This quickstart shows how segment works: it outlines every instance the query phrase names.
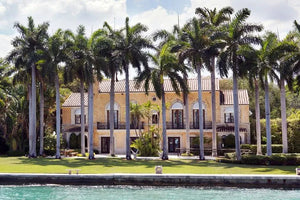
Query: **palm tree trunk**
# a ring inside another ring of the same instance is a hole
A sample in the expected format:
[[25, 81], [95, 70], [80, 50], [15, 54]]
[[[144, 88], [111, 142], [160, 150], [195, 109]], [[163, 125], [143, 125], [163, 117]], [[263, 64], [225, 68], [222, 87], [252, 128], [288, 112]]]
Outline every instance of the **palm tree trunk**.
[[129, 90], [129, 74], [128, 70], [129, 66], [126, 66], [125, 69], [126, 82], [125, 82], [126, 104], [126, 158], [127, 160], [131, 160], [130, 143], [130, 107]]
[[215, 80], [215, 58], [212, 58], [211, 64], [212, 68], [211, 75], [211, 93], [212, 111], [212, 156], [215, 157], [217, 156], [217, 140], [216, 123], [216, 97]]
[[88, 91], [88, 124], [89, 142], [89, 158], [90, 160], [94, 159], [93, 144], [93, 82], [91, 81], [89, 82]]
[[267, 145], [267, 156], [271, 156], [272, 154], [272, 148], [271, 144], [272, 144], [271, 138], [271, 134], [270, 117], [270, 110], [269, 93], [269, 89], [267, 75], [265, 78], [265, 107], [266, 123], [266, 129]]
[[262, 155], [261, 144], [261, 133], [260, 118], [260, 114], [259, 97], [259, 87], [258, 82], [259, 81], [255, 80], [255, 106], [256, 122], [256, 127], [257, 143], [257, 153], [255, 154], [260, 155]]
[[81, 119], [81, 155], [84, 156], [85, 156], [85, 110], [84, 106], [85, 108], [84, 101], [84, 84], [83, 80], [80, 80], [80, 95], [81, 99], [80, 97], [81, 105], [80, 103], [81, 107], [81, 117], [80, 115]]
[[237, 77], [235, 70], [233, 70], [233, 92], [234, 110], [234, 122], [235, 126], [234, 130], [235, 134], [235, 140], [236, 156], [237, 160], [241, 160], [240, 145], [239, 125], [239, 109], [238, 94]]
[[60, 153], [60, 98], [59, 85], [59, 81], [58, 74], [55, 74], [55, 81], [56, 97], [56, 136], [57, 134], [56, 143], [56, 159], [60, 159], [61, 158]]
[[285, 85], [284, 80], [281, 79], [280, 82], [280, 96], [281, 108], [282, 130], [282, 139], [283, 149], [283, 153], [288, 153], [288, 144], [287, 131], [287, 127], [286, 110], [286, 102]]
[[28, 86], [29, 107], [29, 120], [28, 124], [29, 128], [28, 134], [29, 132], [28, 136], [29, 140], [29, 153], [28, 157], [31, 157], [32, 147], [33, 146], [32, 141], [32, 133], [33, 135], [32, 130], [32, 88], [30, 84]]
[[200, 152], [199, 159], [201, 160], [205, 160], [204, 153], [204, 141], [203, 124], [203, 116], [202, 99], [202, 91], [201, 74], [201, 66], [199, 65], [197, 65], [198, 83], [198, 96], [199, 112], [198, 111], [199, 117], [199, 126], [200, 136], [199, 134], [200, 140]]
[[31, 141], [31, 151], [29, 157], [31, 157], [35, 158], [36, 156], [36, 69], [35, 64], [32, 64], [32, 98], [32, 132], [30, 139]]
[[[189, 103], [188, 94], [187, 92], [183, 92], [185, 107], [185, 117], [186, 121], [185, 119], [186, 131], [186, 153], [189, 154], [190, 152], [190, 126], [189, 109]], [[187, 85], [188, 83], [188, 79], [186, 75], [184, 78], [184, 79], [186, 83]]]
[[115, 96], [114, 92], [115, 86], [115, 73], [112, 73], [111, 81], [110, 100], [109, 122], [110, 124], [110, 155], [113, 156], [114, 156], [115, 152], [114, 151], [114, 100]]
[[43, 84], [41, 81], [40, 86], [40, 148], [39, 155], [42, 156], [44, 152], [44, 97]]
[[161, 94], [162, 100], [162, 123], [163, 129], [162, 133], [163, 139], [163, 151], [162, 160], [168, 160], [167, 144], [166, 127], [166, 107], [165, 98], [164, 85], [162, 82], [162, 96]]

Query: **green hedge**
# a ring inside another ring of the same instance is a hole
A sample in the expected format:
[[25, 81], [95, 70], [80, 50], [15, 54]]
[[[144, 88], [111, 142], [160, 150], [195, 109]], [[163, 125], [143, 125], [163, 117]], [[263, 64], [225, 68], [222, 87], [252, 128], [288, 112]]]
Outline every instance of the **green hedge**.
[[[299, 118], [295, 118], [293, 119], [289, 118], [287, 119], [288, 137], [288, 151], [294, 153], [300, 153], [300, 120]], [[281, 123], [281, 119], [272, 119], [271, 121], [271, 125], [272, 143], [275, 144], [282, 144], [282, 140]], [[262, 142], [266, 142], [266, 136], [265, 119], [262, 119], [261, 121], [262, 141]]]
[[239, 164], [239, 163], [243, 164], [256, 165], [300, 165], [300, 154], [273, 154], [272, 156], [258, 155], [242, 155], [241, 160], [237, 161], [235, 157], [235, 153], [227, 153], [225, 157], [226, 158], [218, 158], [217, 160], [218, 162], [231, 163]]
[[[256, 154], [257, 150], [257, 145], [246, 144], [242, 144], [241, 147], [241, 149], [250, 149], [252, 153], [252, 154]], [[282, 153], [282, 145], [280, 144], [272, 144], [272, 153]], [[266, 144], [262, 145], [262, 154], [266, 154], [266, 145], [264, 145]]]

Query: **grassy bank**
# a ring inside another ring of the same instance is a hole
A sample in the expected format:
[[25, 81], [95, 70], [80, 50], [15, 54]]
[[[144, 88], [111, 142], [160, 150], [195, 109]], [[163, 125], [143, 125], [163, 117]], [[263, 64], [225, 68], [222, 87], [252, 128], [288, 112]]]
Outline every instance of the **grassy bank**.
[[218, 163], [214, 161], [184, 160], [175, 159], [166, 161], [156, 160], [135, 160], [129, 161], [119, 158], [101, 158], [94, 160], [88, 160], [84, 158], [65, 158], [60, 160], [56, 159], [42, 158], [31, 159], [24, 157], [0, 157], [0, 173], [67, 173], [66, 169], [80, 169], [80, 174], [98, 174], [121, 173], [154, 173], [154, 169], [156, 165], [163, 165], [163, 173], [174, 174], [182, 173], [183, 174], [258, 174], [274, 174], [291, 175], [295, 174], [295, 166], [268, 166], [246, 165], [223, 163]]

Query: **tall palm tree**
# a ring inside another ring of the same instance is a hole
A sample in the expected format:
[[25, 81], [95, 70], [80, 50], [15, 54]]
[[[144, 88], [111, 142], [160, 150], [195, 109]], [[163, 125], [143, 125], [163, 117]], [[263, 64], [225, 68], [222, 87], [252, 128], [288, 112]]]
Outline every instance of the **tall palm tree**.
[[79, 24], [76, 34], [74, 34], [70, 31], [68, 31], [69, 37], [68, 42], [71, 46], [67, 51], [67, 56], [66, 65], [64, 69], [64, 78], [65, 82], [71, 82], [76, 78], [80, 80], [80, 102], [81, 108], [80, 106], [81, 112], [81, 152], [82, 156], [85, 156], [85, 134], [84, 136], [85, 128], [85, 117], [84, 100], [85, 82], [88, 82], [88, 73], [86, 69], [87, 65], [86, 64], [87, 60], [86, 57], [88, 49], [87, 48], [88, 39], [85, 35], [85, 27]]
[[143, 82], [146, 94], [148, 94], [149, 86], [151, 82], [158, 98], [162, 100], [162, 122], [163, 129], [162, 133], [163, 139], [163, 150], [162, 159], [167, 161], [168, 157], [167, 148], [166, 125], [166, 109], [165, 96], [164, 81], [165, 81], [164, 77], [168, 77], [173, 87], [174, 92], [179, 95], [181, 90], [188, 90], [186, 83], [180, 75], [181, 72], [184, 75], [186, 71], [183, 65], [179, 64], [176, 55], [170, 52], [171, 49], [169, 44], [167, 42], [159, 52], [157, 56], [150, 56], [156, 67], [148, 67], [138, 75], [136, 79], [138, 88]]
[[[160, 30], [154, 33], [153, 36], [153, 40], [155, 41], [160, 40], [160, 42], [158, 46], [158, 48], [160, 48], [167, 43], [174, 43], [174, 49], [170, 50], [176, 52], [177, 50], [176, 46], [182, 42], [182, 31], [179, 26], [179, 23], [178, 25], [174, 25], [172, 33], [165, 30]], [[182, 91], [183, 95], [183, 100], [185, 108], [184, 113], [185, 113], [185, 117], [186, 141], [186, 149], [187, 147], [186, 153], [189, 154], [190, 152], [190, 148], [189, 150], [190, 144], [190, 125], [189, 108], [189, 104], [188, 91]], [[188, 77], [187, 72], [184, 77], [183, 77], [186, 83], [187, 85], [188, 83]], [[187, 71], [191, 71], [193, 69], [190, 69], [187, 64], [186, 67]]]
[[197, 8], [196, 9], [195, 13], [199, 15], [200, 19], [200, 22], [202, 22], [204, 27], [208, 30], [208, 35], [211, 40], [211, 53], [207, 55], [210, 56], [210, 65], [208, 66], [207, 67], [211, 73], [211, 85], [212, 119], [212, 156], [217, 156], [217, 143], [216, 120], [216, 99], [215, 78], [215, 61], [216, 57], [219, 53], [220, 47], [222, 46], [222, 42], [214, 35], [217, 35], [219, 31], [224, 25], [224, 23], [228, 22], [230, 18], [230, 16], [233, 12], [233, 9], [230, 7], [225, 7], [221, 9], [218, 12], [215, 7], [213, 10], [211, 10], [207, 8], [199, 8], [201, 7]]
[[291, 40], [290, 35], [286, 35], [288, 36], [282, 41], [280, 41], [274, 51], [276, 53], [277, 61], [274, 70], [278, 73], [274, 73], [274, 78], [277, 80], [278, 86], [280, 89], [281, 114], [281, 118], [282, 122], [281, 121], [282, 131], [282, 135], [283, 153], [288, 153], [288, 146], [287, 129], [286, 106], [286, 98], [285, 83], [288, 83], [287, 84], [292, 91], [292, 87], [294, 79], [293, 75], [296, 71], [294, 70], [296, 69], [293, 64], [294, 60], [294, 57], [298, 55], [295, 53], [299, 50], [295, 42]]
[[12, 42], [14, 49], [9, 53], [8, 59], [13, 61], [16, 66], [25, 66], [31, 70], [31, 84], [30, 89], [31, 93], [29, 99], [29, 134], [29, 157], [36, 157], [36, 96], [36, 69], [37, 63], [40, 59], [40, 51], [43, 50], [45, 44], [48, 36], [47, 31], [49, 25], [48, 23], [44, 23], [35, 27], [35, 25], [32, 17], [28, 17], [28, 28], [17, 22], [14, 26], [20, 34], [20, 36], [15, 37]]
[[208, 63], [209, 61], [208, 57], [206, 56], [209, 50], [208, 46], [210, 42], [206, 34], [205, 29], [201, 29], [201, 23], [194, 17], [189, 23], [187, 23], [183, 29], [182, 38], [183, 42], [178, 45], [179, 57], [180, 63], [183, 63], [186, 59], [190, 63], [195, 70], [198, 75], [198, 96], [199, 112], [199, 116], [200, 146], [200, 153], [199, 157], [202, 161], [205, 159], [204, 154], [204, 140], [203, 123], [202, 100], [201, 72], [204, 63]]
[[89, 113], [89, 159], [94, 159], [93, 150], [93, 88], [94, 76], [96, 75], [97, 80], [100, 81], [103, 79], [102, 72], [107, 73], [110, 64], [114, 65], [111, 59], [113, 48], [113, 42], [111, 38], [109, 38], [107, 33], [105, 30], [99, 29], [93, 33], [88, 42], [87, 49], [88, 47], [87, 61], [88, 79], [88, 94], [89, 104], [88, 105]]
[[114, 140], [114, 119], [115, 115], [113, 114], [114, 112], [115, 86], [115, 82], [117, 79], [117, 73], [120, 72], [121, 74], [121, 63], [117, 62], [119, 61], [115, 54], [115, 49], [118, 35], [120, 34], [120, 31], [113, 30], [111, 26], [106, 22], [104, 24], [104, 30], [107, 30], [107, 42], [106, 46], [108, 47], [107, 50], [107, 57], [109, 64], [104, 71], [105, 75], [110, 78], [111, 82], [110, 87], [110, 109], [109, 113], [110, 143], [110, 155], [113, 156], [115, 155]]
[[242, 50], [242, 52], [240, 52], [244, 57], [245, 58], [243, 63], [239, 63], [241, 67], [246, 69], [247, 71], [247, 77], [249, 81], [250, 88], [254, 90], [255, 96], [255, 110], [256, 126], [256, 130], [257, 150], [256, 155], [262, 155], [261, 140], [261, 135], [260, 114], [259, 94], [260, 84], [260, 77], [263, 73], [263, 68], [261, 65], [262, 60], [260, 59], [263, 57], [260, 57], [263, 52], [262, 44], [260, 49], [256, 49], [250, 46], [246, 45]]
[[239, 109], [237, 81], [238, 77], [241, 76], [239, 68], [237, 64], [238, 60], [238, 51], [241, 45], [252, 44], [259, 44], [261, 40], [257, 37], [252, 35], [253, 32], [262, 30], [262, 26], [253, 24], [247, 24], [246, 21], [250, 14], [250, 10], [245, 8], [237, 12], [228, 25], [225, 33], [224, 40], [227, 45], [223, 52], [220, 55], [218, 64], [219, 66], [221, 76], [228, 76], [228, 69], [231, 69], [233, 73], [233, 92], [234, 108], [235, 138], [236, 156], [237, 160], [241, 160], [240, 147], [239, 122]]
[[129, 18], [127, 17], [125, 21], [124, 33], [118, 35], [116, 39], [117, 41], [115, 55], [119, 59], [123, 69], [125, 73], [125, 90], [126, 96], [125, 94], [126, 104], [126, 159], [131, 161], [130, 140], [130, 115], [129, 84], [129, 68], [130, 64], [135, 68], [137, 68], [139, 72], [142, 66], [140, 65], [147, 66], [148, 62], [147, 53], [142, 50], [148, 48], [152, 48], [151, 41], [144, 37], [145, 36], [141, 35], [147, 31], [147, 27], [139, 23], [138, 23], [133, 26], [129, 26]]
[[51, 80], [51, 76], [52, 77], [54, 77], [53, 83], [54, 82], [56, 94], [56, 132], [57, 136], [56, 147], [56, 158], [60, 159], [60, 123], [61, 119], [60, 114], [60, 99], [59, 82], [59, 78], [58, 74], [61, 67], [62, 62], [65, 62], [67, 58], [66, 52], [69, 47], [67, 40], [70, 35], [66, 32], [65, 32], [60, 29], [58, 29], [55, 34], [50, 37], [48, 41], [46, 50], [45, 51], [46, 56], [45, 59], [45, 64], [47, 68], [48, 73], [45, 73], [50, 77], [47, 79]]

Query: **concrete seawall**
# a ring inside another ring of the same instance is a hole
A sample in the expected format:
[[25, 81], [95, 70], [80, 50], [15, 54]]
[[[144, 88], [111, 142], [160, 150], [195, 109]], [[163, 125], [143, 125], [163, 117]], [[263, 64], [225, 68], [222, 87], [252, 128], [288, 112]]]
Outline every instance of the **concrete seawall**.
[[300, 176], [292, 175], [199, 175], [191, 174], [189, 175], [183, 174], [109, 174], [102, 175], [98, 174], [81, 174], [77, 175], [61, 174], [34, 174], [0, 173], [0, 185], [20, 185], [43, 184], [75, 185], [125, 185], [148, 186], [198, 186], [211, 187], [213, 186], [230, 187], [261, 188], [259, 187], [270, 188], [300, 188]]

